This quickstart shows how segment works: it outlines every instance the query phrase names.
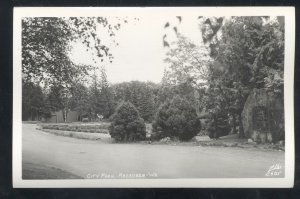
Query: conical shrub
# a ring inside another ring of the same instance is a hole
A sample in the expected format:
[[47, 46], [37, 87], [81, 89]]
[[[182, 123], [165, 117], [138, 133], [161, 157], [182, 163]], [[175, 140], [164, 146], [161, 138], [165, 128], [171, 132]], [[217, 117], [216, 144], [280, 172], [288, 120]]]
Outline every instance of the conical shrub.
[[160, 139], [164, 137], [177, 138], [183, 141], [189, 140], [195, 136], [200, 132], [201, 128], [201, 123], [197, 116], [196, 110], [192, 104], [186, 99], [178, 96], [175, 96], [173, 99], [166, 102], [160, 106], [157, 112], [153, 123], [154, 139]]

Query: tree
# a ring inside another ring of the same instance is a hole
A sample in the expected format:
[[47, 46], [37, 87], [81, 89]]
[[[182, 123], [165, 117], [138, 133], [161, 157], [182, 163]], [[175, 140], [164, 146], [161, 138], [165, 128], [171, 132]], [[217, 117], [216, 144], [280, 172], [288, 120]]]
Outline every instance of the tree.
[[88, 106], [88, 112], [90, 119], [96, 119], [96, 114], [101, 112], [100, 101], [100, 91], [101, 93], [99, 82], [97, 77], [95, 73], [93, 77], [93, 82], [89, 89]]
[[194, 84], [198, 86], [198, 84], [202, 85], [206, 82], [207, 76], [208, 64], [210, 63], [211, 59], [208, 48], [204, 45], [198, 46], [191, 42], [189, 39], [178, 33], [176, 42], [172, 42], [166, 55], [164, 62], [168, 64], [168, 70], [166, 70], [168, 81], [173, 84], [182, 83], [189, 81]]
[[273, 93], [279, 95], [283, 96], [283, 86], [284, 36], [283, 29], [277, 19], [273, 21], [268, 18], [260, 17], [234, 17], [222, 26], [222, 36], [216, 49], [217, 54], [215, 58], [220, 67], [217, 64], [211, 72], [210, 86], [217, 87], [225, 94], [224, 99], [228, 102], [226, 107], [234, 118], [237, 114], [240, 130], [240, 136], [243, 136], [243, 131], [241, 119], [241, 113], [248, 95], [251, 90], [255, 88], [266, 88]]
[[[236, 126], [239, 126], [240, 136], [243, 137], [243, 128], [241, 120], [241, 113], [248, 95], [251, 90], [255, 88], [265, 88], [275, 95], [283, 96], [284, 38], [284, 21], [282, 17], [278, 17], [273, 19], [269, 17], [222, 17], [218, 18], [214, 17], [199, 17], [201, 34], [204, 46], [208, 47], [209, 55], [211, 59], [204, 65], [208, 67], [204, 76], [198, 77], [193, 74], [198, 66], [194, 64], [190, 64], [191, 68], [187, 67], [189, 61], [188, 57], [182, 57], [186, 59], [177, 59], [176, 65], [181, 67], [172, 67], [171, 73], [175, 79], [182, 79], [181, 71], [187, 71], [185, 76], [193, 79], [194, 82], [204, 79], [204, 84], [198, 84], [204, 93], [201, 103], [205, 111], [213, 115], [209, 118], [215, 118], [219, 115], [231, 115], [234, 133], [236, 130]], [[207, 58], [199, 53], [199, 60], [204, 64], [203, 60]], [[172, 52], [172, 45], [164, 45], [170, 48]], [[171, 57], [177, 57], [176, 53], [173, 53]], [[179, 42], [181, 40], [180, 36], [177, 32]], [[190, 49], [192, 45], [187, 45]], [[184, 52], [183, 49], [178, 52]]]
[[50, 116], [50, 110], [46, 100], [46, 97], [42, 90], [40, 86], [35, 84], [31, 82], [26, 82], [22, 81], [22, 119], [25, 120], [29, 120], [27, 119], [34, 120], [40, 120], [42, 116], [46, 118]]
[[143, 119], [139, 116], [139, 112], [138, 111], [132, 103], [128, 102], [123, 102], [119, 104], [117, 109], [112, 118], [111, 126], [109, 128], [109, 132], [112, 138], [113, 138], [117, 141], [133, 141], [144, 140], [146, 137], [146, 127]]
[[[65, 116], [70, 104], [71, 90], [74, 83], [88, 75], [91, 70], [92, 72], [93, 67], [89, 65], [84, 65], [74, 64], [70, 59], [69, 55], [72, 49], [72, 42], [79, 42], [85, 44], [87, 50], [93, 55], [93, 59], [95, 63], [103, 62], [106, 60], [112, 62], [114, 56], [109, 52], [109, 47], [103, 44], [102, 40], [97, 32], [99, 27], [103, 29], [108, 33], [110, 37], [114, 37], [116, 31], [120, 28], [122, 19], [118, 19], [116, 24], [110, 23], [105, 17], [71, 17], [67, 18], [57, 17], [31, 17], [31, 18], [22, 18], [22, 70], [25, 81], [40, 84], [47, 88], [51, 87], [56, 89], [56, 94], [62, 96], [56, 96], [57, 99], [60, 99], [59, 105], [55, 106], [64, 109]], [[112, 43], [116, 43], [113, 39]]]
[[100, 90], [100, 94], [99, 98], [100, 106], [100, 113], [105, 117], [103, 118], [108, 118], [113, 114], [115, 106], [114, 101], [113, 92], [112, 94], [112, 89], [108, 84], [105, 68], [104, 67], [101, 69], [101, 73]]
[[78, 82], [79, 83], [74, 83], [72, 87], [71, 88], [71, 96], [70, 108], [73, 110], [78, 111], [79, 114], [83, 114], [89, 111], [89, 105], [87, 104], [91, 103], [89, 101], [89, 92], [88, 88], [84, 85], [82, 83]]
[[[202, 40], [202, 42], [206, 47], [210, 47], [211, 48], [210, 53], [213, 58], [215, 53], [214, 49], [218, 44], [218, 38], [222, 29], [222, 27], [227, 18], [223, 17], [212, 17], [198, 16], [197, 19], [197, 24], [200, 28], [200, 32]], [[179, 34], [180, 36], [180, 27], [181, 23], [184, 18], [185, 17], [180, 16], [176, 16], [177, 20], [178, 18], [178, 23], [173, 24], [175, 23], [166, 22], [164, 29], [169, 30], [167, 29], [172, 29], [174, 34], [178, 37]], [[170, 34], [170, 31], [166, 31], [166, 32], [163, 36], [163, 46], [167, 48], [171, 46], [169, 41], [168, 40], [168, 34]]]
[[98, 78], [95, 73], [93, 79], [93, 83], [90, 89], [89, 94], [89, 106], [90, 106], [88, 110], [89, 113], [93, 119], [96, 119], [97, 114], [101, 115], [105, 118], [109, 118], [113, 113], [115, 109], [115, 103], [113, 94], [113, 90], [110, 86], [107, 79], [106, 72], [104, 67], [102, 67], [100, 73], [101, 73], [99, 81]]
[[94, 58], [95, 62], [99, 61], [104, 61], [106, 58], [112, 61], [113, 57], [109, 51], [109, 47], [102, 44], [102, 39], [98, 36], [97, 31], [99, 27], [104, 28], [112, 38], [115, 34], [114, 31], [119, 30], [121, 25], [119, 21], [115, 26], [103, 17], [76, 17], [64, 18], [56, 17], [46, 18], [36, 17], [34, 18], [24, 18], [22, 21], [22, 59], [23, 72], [27, 79], [33, 78], [40, 81], [42, 80], [60, 82], [58, 83], [65, 82], [71, 77], [85, 75], [87, 71], [92, 70], [92, 67], [87, 65], [75, 66], [70, 60], [68, 54], [71, 49], [71, 42], [81, 42], [86, 45], [86, 50], [91, 52], [95, 56]]
[[201, 123], [197, 115], [196, 110], [192, 104], [186, 99], [179, 96], [175, 96], [172, 100], [168, 100], [167, 102], [160, 106], [155, 117], [153, 124], [153, 130], [155, 133], [154, 138], [159, 139], [165, 137], [178, 138], [181, 140], [185, 141], [189, 140], [195, 136], [200, 132], [201, 128]]
[[148, 82], [131, 81], [113, 85], [114, 92], [116, 101], [128, 101], [132, 103], [138, 110], [140, 114], [141, 117], [146, 121], [151, 121], [153, 117], [155, 110], [155, 104], [157, 100], [157, 96], [156, 98], [158, 88], [157, 87], [154, 83]]
[[158, 95], [157, 106], [158, 106], [169, 100], [172, 100], [174, 96], [178, 95], [179, 96], [188, 100], [194, 107], [197, 111], [197, 114], [201, 112], [203, 108], [203, 107], [200, 102], [203, 96], [203, 93], [202, 88], [198, 87], [195, 83], [194, 79], [191, 77], [189, 77], [178, 82], [175, 82], [171, 80], [171, 79], [175, 77], [176, 79], [176, 74], [175, 76], [165, 71], [161, 84], [158, 91]]

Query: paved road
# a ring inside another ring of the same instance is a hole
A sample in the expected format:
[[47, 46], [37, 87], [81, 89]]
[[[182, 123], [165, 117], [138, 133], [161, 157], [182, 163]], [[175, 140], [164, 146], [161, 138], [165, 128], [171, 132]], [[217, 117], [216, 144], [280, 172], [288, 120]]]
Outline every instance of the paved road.
[[[43, 167], [42, 172], [48, 168], [53, 168], [60, 171], [65, 171], [68, 175], [60, 175], [63, 176], [77, 176], [83, 178], [105, 178], [144, 177], [173, 178], [211, 178], [216, 177], [220, 178], [227, 177], [264, 177], [270, 166], [274, 164], [280, 164], [284, 167], [284, 152], [276, 151], [261, 151], [257, 149], [246, 149], [226, 147], [179, 146], [142, 144], [137, 143], [133, 144], [118, 144], [103, 140], [95, 141], [58, 136], [36, 130], [36, 125], [32, 124], [23, 124], [23, 141], [22, 145], [23, 149], [23, 172], [24, 178], [34, 178], [35, 175], [31, 176], [30, 170], [40, 171], [34, 169], [34, 167]], [[51, 171], [47, 174], [45, 178], [51, 178]], [[43, 177], [43, 174], [38, 175]]]

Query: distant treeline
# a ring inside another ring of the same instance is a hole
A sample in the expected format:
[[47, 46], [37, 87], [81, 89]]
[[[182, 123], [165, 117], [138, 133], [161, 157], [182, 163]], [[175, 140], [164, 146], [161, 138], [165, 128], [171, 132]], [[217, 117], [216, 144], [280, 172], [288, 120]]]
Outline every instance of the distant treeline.
[[108, 119], [114, 112], [118, 105], [123, 101], [127, 101], [132, 103], [136, 107], [139, 112], [141, 117], [147, 122], [151, 122], [159, 106], [168, 100], [170, 100], [176, 95], [183, 97], [194, 103], [198, 110], [196, 97], [199, 96], [194, 88], [188, 83], [170, 86], [172, 85], [157, 84], [152, 82], [143, 82], [137, 81], [125, 82], [108, 85], [109, 84], [101, 85], [101, 81], [89, 87], [79, 83], [74, 83], [71, 88], [69, 93], [64, 93], [64, 89], [59, 86], [52, 86], [49, 90], [45, 90], [39, 85], [32, 83], [27, 83], [23, 82], [23, 113], [22, 111], [23, 120], [39, 120], [43, 117], [45, 118], [50, 117], [51, 111], [64, 111], [73, 110], [77, 111], [81, 114], [87, 115], [91, 120], [95, 120], [97, 118], [97, 114], [103, 116]]

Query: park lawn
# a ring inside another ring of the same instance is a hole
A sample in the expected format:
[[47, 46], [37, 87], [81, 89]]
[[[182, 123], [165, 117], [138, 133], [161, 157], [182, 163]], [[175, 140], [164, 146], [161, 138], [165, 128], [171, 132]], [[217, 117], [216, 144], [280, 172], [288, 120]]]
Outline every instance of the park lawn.
[[70, 179], [82, 179], [82, 177], [76, 175], [64, 170], [57, 168], [40, 164], [30, 163], [23, 163], [22, 166], [22, 178], [25, 179]]

